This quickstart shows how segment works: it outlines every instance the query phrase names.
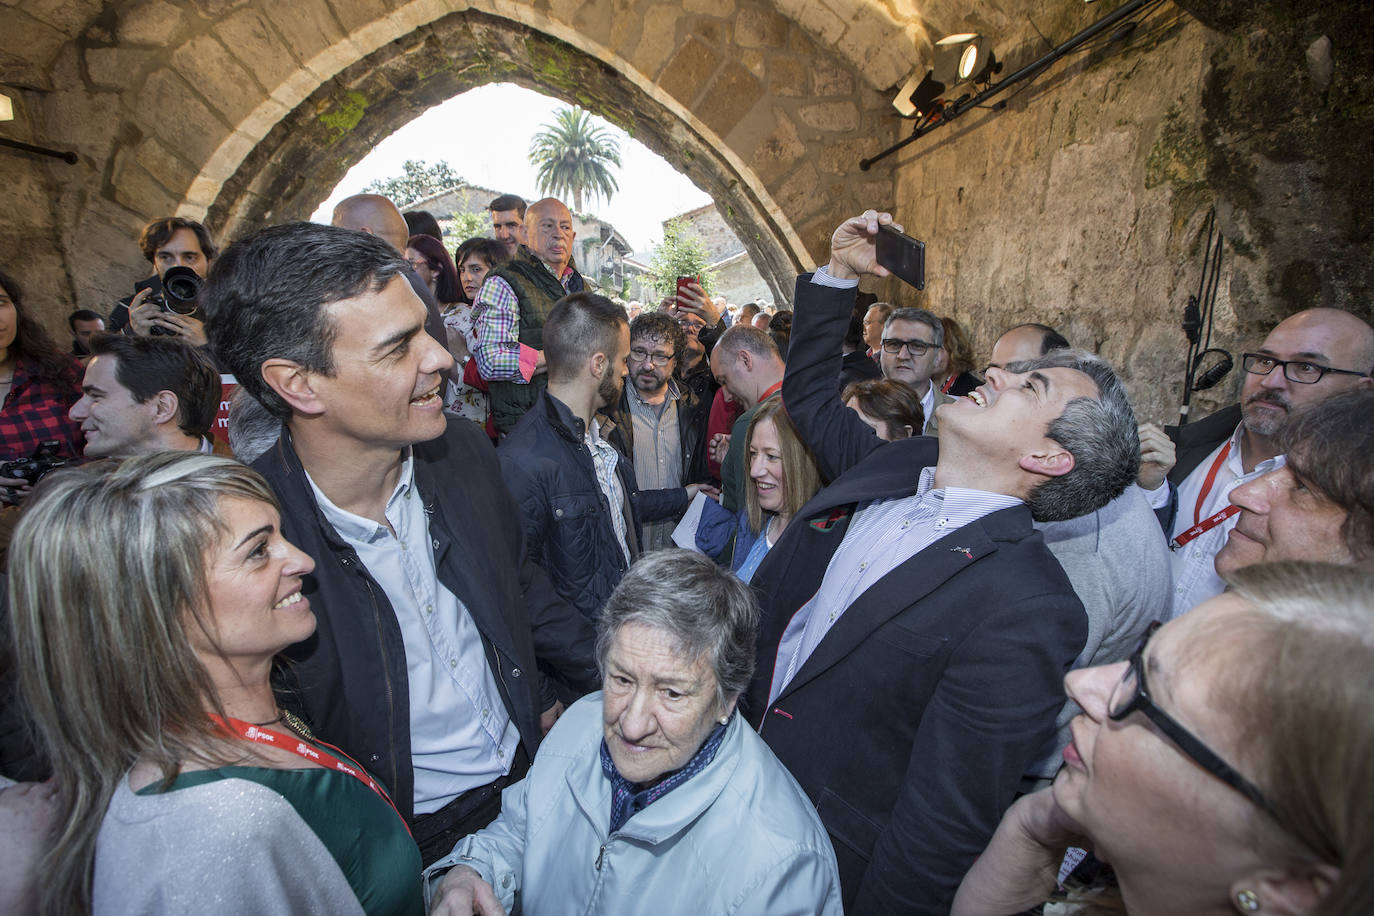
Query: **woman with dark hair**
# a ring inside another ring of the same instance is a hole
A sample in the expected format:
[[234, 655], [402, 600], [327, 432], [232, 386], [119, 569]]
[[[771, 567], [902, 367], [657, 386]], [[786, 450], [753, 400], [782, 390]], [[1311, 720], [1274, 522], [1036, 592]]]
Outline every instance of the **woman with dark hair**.
[[1066, 848], [1087, 849], [1113, 869], [1115, 883], [1069, 911], [1077, 913], [1283, 914], [1287, 916], [1352, 916], [1374, 912], [1374, 641], [1374, 578], [1368, 570], [1326, 564], [1283, 562], [1250, 565], [1229, 574], [1230, 590], [1165, 625], [1153, 625], [1129, 661], [1073, 671], [1065, 679], [1066, 694], [1083, 710], [1071, 723], [1072, 740], [1063, 752], [1064, 764], [1051, 788], [1023, 796], [1010, 807], [986, 850], [967, 874], [953, 904], [953, 916], [996, 916], [1034, 909], [1054, 891]]
[[419, 851], [385, 789], [342, 751], [317, 739], [303, 722], [280, 708], [270, 680], [276, 653], [313, 635], [317, 620], [302, 589], [315, 563], [282, 537], [275, 495], [260, 475], [234, 460], [192, 452], [163, 452], [57, 472], [40, 485], [16, 532], [9, 560], [11, 632], [20, 695], [55, 775], [55, 828], [45, 836], [35, 910], [44, 916], [84, 913], [422, 914]]
[[459, 302], [461, 293], [456, 267], [447, 250], [439, 240], [429, 235], [422, 234], [409, 237], [404, 255], [406, 259], [435, 297], [442, 309]]
[[885, 379], [869, 379], [850, 383], [842, 391], [842, 402], [851, 409], [884, 440], [891, 441], [913, 437], [923, 428], [924, 416], [919, 398], [911, 387], [902, 383]]
[[[57, 441], [56, 456], [74, 459], [81, 457], [84, 441], [80, 428], [68, 415], [69, 408], [80, 396], [81, 368], [74, 358], [62, 352], [50, 336], [22, 307], [20, 289], [10, 277], [0, 272], [0, 461], [6, 462], [31, 456], [43, 442]], [[14, 501], [19, 489], [30, 485], [32, 481], [0, 476], [0, 500]]]
[[[450, 382], [447, 401], [451, 409], [479, 424], [487, 424], [489, 411], [486, 384], [478, 373], [476, 364], [471, 359], [471, 351], [475, 343], [473, 331], [472, 307], [488, 272], [507, 258], [505, 247], [495, 240], [483, 237], [474, 237], [463, 242], [456, 251], [457, 273], [460, 290], [458, 301], [445, 308], [444, 321], [448, 334], [448, 347], [457, 361], [462, 382]], [[494, 426], [488, 431], [494, 433]]]

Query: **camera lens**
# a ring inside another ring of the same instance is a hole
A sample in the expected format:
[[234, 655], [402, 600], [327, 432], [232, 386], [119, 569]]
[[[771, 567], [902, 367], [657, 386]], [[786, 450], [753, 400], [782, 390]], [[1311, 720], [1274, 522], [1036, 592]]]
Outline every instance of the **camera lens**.
[[181, 315], [192, 315], [197, 309], [197, 299], [203, 283], [203, 279], [190, 268], [181, 265], [168, 270], [162, 277], [162, 284], [164, 292], [164, 303], [167, 310]]

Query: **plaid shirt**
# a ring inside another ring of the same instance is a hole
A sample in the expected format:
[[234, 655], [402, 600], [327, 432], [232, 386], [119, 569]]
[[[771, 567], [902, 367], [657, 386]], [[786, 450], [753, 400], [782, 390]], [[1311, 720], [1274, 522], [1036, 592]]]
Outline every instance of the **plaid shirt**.
[[58, 455], [74, 458], [81, 458], [85, 440], [79, 424], [69, 419], [68, 412], [71, 406], [81, 395], [79, 384], [81, 373], [78, 365], [73, 360], [72, 375], [67, 381], [31, 378], [21, 360], [17, 360], [11, 389], [0, 411], [0, 457], [7, 461], [30, 456], [42, 441], [55, 439], [61, 442]]
[[[473, 353], [480, 374], [486, 381], [512, 381], [518, 383], [528, 383], [534, 374], [534, 368], [537, 363], [537, 351], [518, 342], [519, 302], [515, 292], [505, 280], [497, 276], [490, 276], [484, 281], [474, 304], [472, 316], [476, 347]], [[566, 291], [576, 272], [568, 265], [558, 280]]]
[[612, 791], [610, 826], [609, 833], [615, 833], [635, 814], [700, 772], [713, 761], [726, 732], [728, 725], [718, 724], [699, 749], [685, 765], [650, 787], [639, 791], [619, 773], [615, 766], [604, 737], [600, 749], [600, 757], [603, 773], [611, 783]]

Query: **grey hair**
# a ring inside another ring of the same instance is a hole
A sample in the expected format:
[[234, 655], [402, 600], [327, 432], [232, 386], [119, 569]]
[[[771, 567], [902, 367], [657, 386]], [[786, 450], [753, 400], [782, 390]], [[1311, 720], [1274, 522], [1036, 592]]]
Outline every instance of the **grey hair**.
[[944, 346], [944, 327], [939, 317], [925, 309], [913, 307], [896, 308], [888, 314], [884, 324], [884, 336], [894, 321], [920, 322], [926, 324], [931, 330], [933, 344], [938, 348]]
[[1098, 398], [1079, 397], [1069, 400], [1060, 416], [1049, 425], [1047, 435], [1071, 453], [1075, 464], [1070, 472], [1042, 483], [1031, 492], [1027, 500], [1034, 519], [1041, 522], [1070, 520], [1096, 511], [1121, 494], [1139, 475], [1140, 446], [1136, 419], [1123, 383], [1106, 360], [1082, 350], [1058, 350], [1035, 359], [1011, 364], [1008, 371], [1019, 373], [1051, 368], [1069, 368], [1089, 375], [1098, 389]]
[[723, 706], [743, 692], [752, 677], [755, 661], [754, 647], [761, 614], [751, 589], [736, 576], [698, 552], [674, 548], [647, 553], [632, 566], [607, 601], [597, 620], [596, 657], [604, 680], [608, 654], [617, 632], [628, 623], [640, 624], [668, 633], [683, 657], [693, 660], [705, 655], [715, 675], [719, 700]]
[[279, 438], [283, 427], [282, 421], [271, 413], [241, 385], [231, 395], [227, 431], [230, 446], [236, 459], [249, 465], [275, 444]]

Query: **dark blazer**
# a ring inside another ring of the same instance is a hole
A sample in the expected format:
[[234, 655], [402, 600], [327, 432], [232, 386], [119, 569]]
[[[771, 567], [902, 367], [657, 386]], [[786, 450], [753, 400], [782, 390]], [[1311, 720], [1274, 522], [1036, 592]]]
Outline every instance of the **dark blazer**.
[[836, 849], [846, 910], [857, 913], [946, 913], [963, 874], [982, 851], [1041, 745], [1049, 739], [1063, 701], [1062, 678], [1087, 641], [1087, 617], [1064, 572], [1046, 548], [1024, 505], [997, 511], [942, 538], [889, 573], [850, 605], [775, 702], [766, 707], [779, 641], [793, 615], [815, 594], [856, 510], [874, 499], [914, 495], [921, 469], [936, 462], [938, 442], [926, 436], [885, 444], [838, 400], [834, 381], [854, 292], [819, 289], [803, 278], [798, 284], [793, 342], [782, 393], [788, 411], [828, 472], [841, 475], [805, 507], [768, 554], [753, 580], [764, 607], [756, 674], [745, 699], [746, 713], [816, 805]]
[[[554, 592], [544, 572], [526, 558], [517, 508], [501, 480], [495, 451], [479, 427], [468, 421], [452, 417], [445, 435], [413, 446], [415, 483], [428, 518], [438, 580], [462, 601], [481, 634], [486, 656], [507, 709], [532, 759], [541, 739], [539, 714], [556, 700], [549, 685], [542, 692], [536, 660], [552, 665], [570, 683], [584, 692], [598, 687], [591, 626]], [[409, 820], [413, 813], [413, 771], [411, 759], [406, 653], [397, 616], [385, 593], [320, 511], [286, 429], [277, 444], [251, 465], [269, 481], [282, 505], [282, 534], [317, 561], [305, 589], [317, 616], [316, 634], [286, 652], [295, 661], [284, 670], [285, 703], [305, 717], [325, 740], [332, 741], [386, 783], [401, 814]]]
[[1172, 487], [1178, 487], [1209, 454], [1233, 435], [1242, 418], [1240, 405], [1237, 403], [1224, 408], [1206, 417], [1183, 426], [1165, 426], [1164, 431], [1175, 444], [1176, 452], [1176, 463], [1167, 476]]
[[1168, 504], [1154, 511], [1166, 537], [1170, 537], [1175, 523], [1178, 507], [1178, 488], [1205, 458], [1233, 435], [1242, 418], [1240, 406], [1237, 402], [1200, 420], [1181, 426], [1165, 426], [1164, 431], [1175, 444], [1176, 460], [1167, 477], [1170, 488]]
[[841, 392], [851, 383], [864, 380], [874, 380], [882, 378], [882, 370], [878, 362], [867, 354], [862, 348], [843, 355], [838, 383]]

